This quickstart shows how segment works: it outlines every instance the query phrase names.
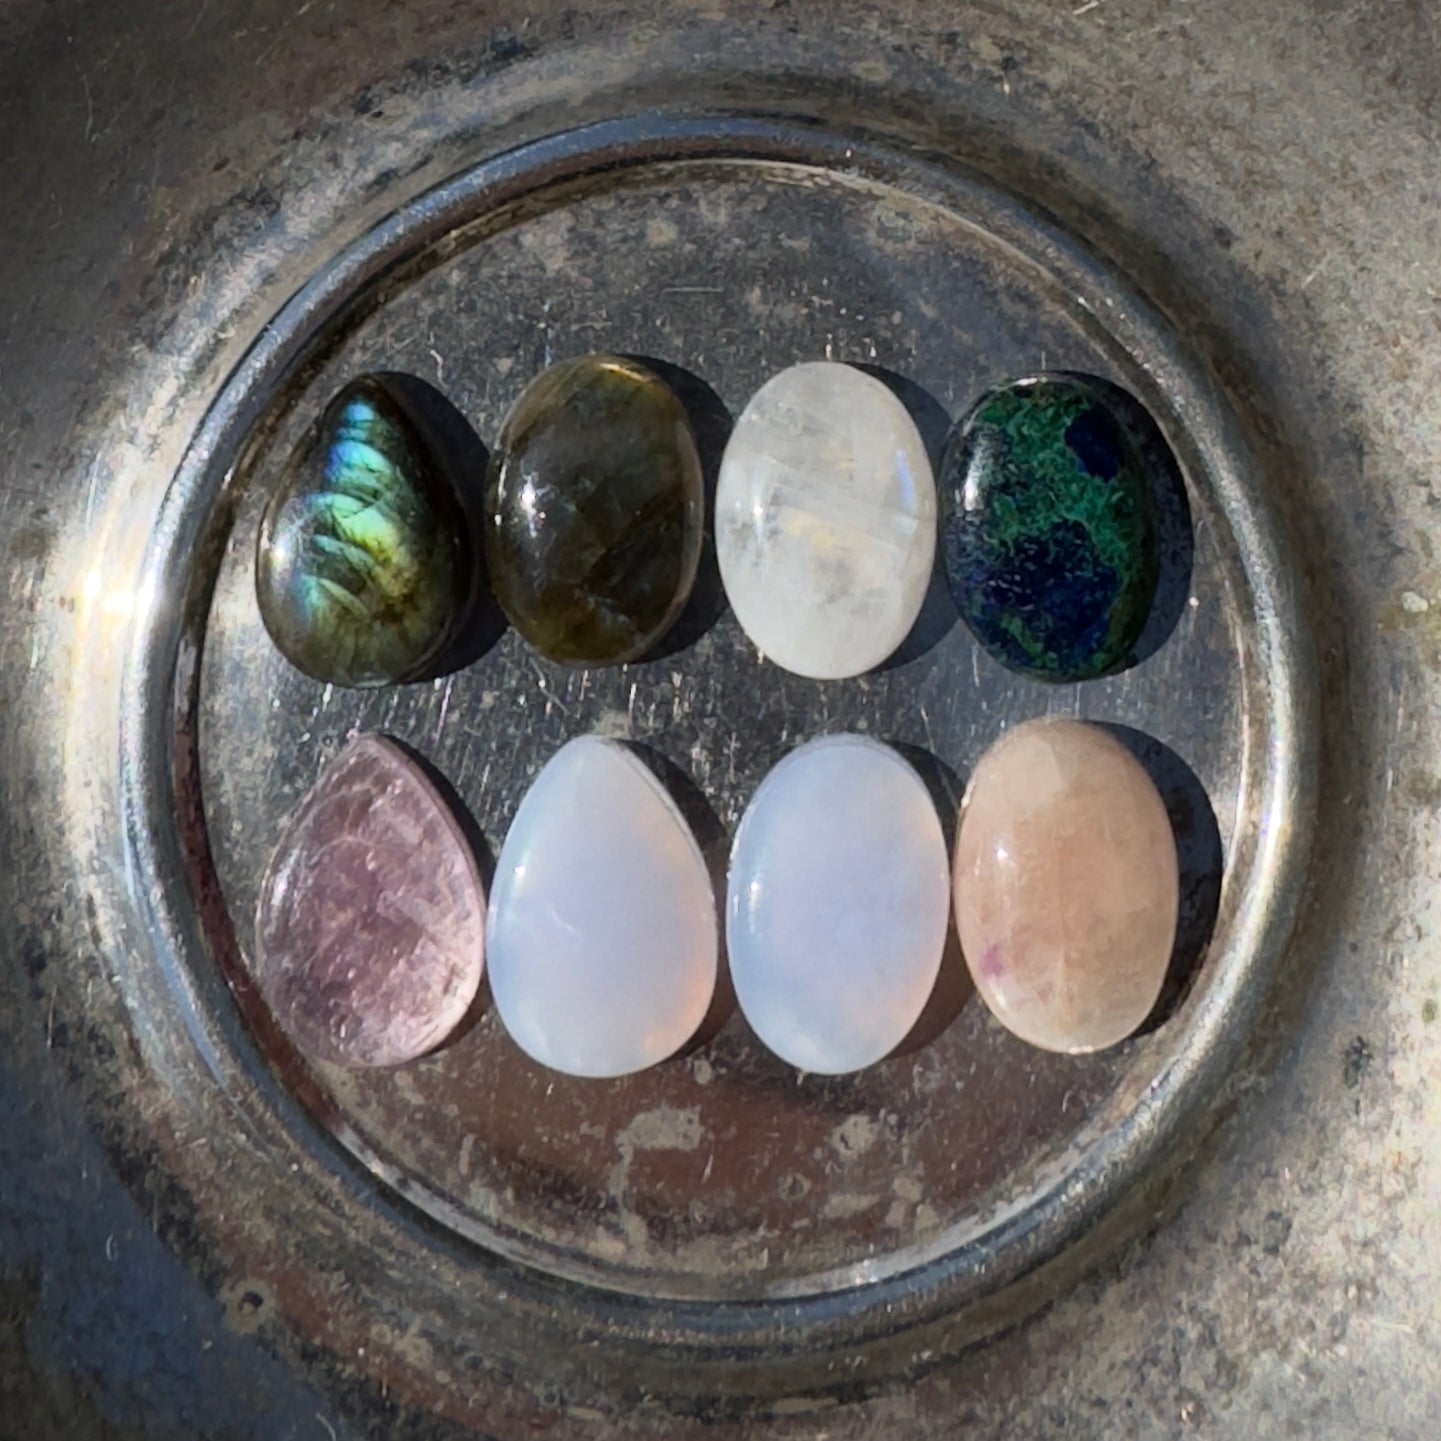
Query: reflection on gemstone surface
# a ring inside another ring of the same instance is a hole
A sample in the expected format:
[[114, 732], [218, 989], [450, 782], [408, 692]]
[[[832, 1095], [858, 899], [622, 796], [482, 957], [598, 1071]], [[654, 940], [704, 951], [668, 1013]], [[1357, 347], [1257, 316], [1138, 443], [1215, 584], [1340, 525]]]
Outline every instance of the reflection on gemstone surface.
[[1106, 384], [1068, 373], [1003, 384], [984, 395], [948, 441], [941, 468], [943, 558], [956, 603], [975, 636], [999, 662], [1017, 671], [1056, 682], [1090, 680], [1125, 665], [1145, 626], [1157, 585], [1159, 565], [1153, 487], [1142, 446], [1107, 397]]
[[[1005, 1265], [1029, 1237], [1035, 1157], [1057, 1154], [1119, 1086], [1141, 1088], [1192, 1038], [1190, 1009], [1161, 1034], [1078, 1063], [1021, 1046], [974, 1001], [933, 1041], [849, 1078], [801, 1077], [765, 1050], [738, 1013], [702, 1048], [615, 1084], [568, 1080], [527, 1061], [492, 1017], [434, 1062], [337, 1088], [342, 1130], [376, 1142], [375, 1175], [409, 1174], [440, 1235], [452, 1230], [602, 1289], [752, 1302], [904, 1273], [924, 1245], [934, 1257], [961, 1230]], [[603, 343], [679, 357], [716, 383], [734, 414], [785, 358], [821, 354], [840, 304], [866, 317], [836, 336], [838, 353], [864, 354], [863, 337], [874, 334], [882, 356], [949, 403], [978, 392], [984, 376], [1018, 374], [1042, 351], [1069, 365], [1104, 367], [1112, 342], [1046, 278], [991, 265], [992, 237], [968, 240], [967, 217], [947, 218], [914, 253], [926, 258], [897, 291], [888, 238], [869, 224], [889, 203], [841, 177], [835, 192], [739, 164], [696, 190], [663, 170], [642, 203], [626, 184], [553, 209], [452, 259], [369, 321], [363, 338], [336, 357], [352, 371], [390, 355], [421, 371], [434, 344], [450, 385], [493, 438], [500, 414], [546, 354]], [[264, 745], [264, 764], [294, 777], [297, 750], [364, 719], [420, 740], [455, 778], [489, 835], [502, 838], [527, 786], [570, 734], [639, 735], [684, 766], [723, 827], [731, 827], [787, 745], [826, 729], [860, 730], [968, 772], [1005, 723], [1037, 709], [1036, 687], [977, 654], [966, 627], [954, 625], [920, 659], [844, 684], [811, 683], [761, 664], [729, 616], [658, 664], [563, 674], [512, 635], [450, 687], [411, 687], [394, 694], [339, 696], [317, 717], [318, 692], [268, 654], [281, 709], [264, 715], [244, 683], [256, 642], [253, 603], [225, 650], [218, 613], [208, 629], [207, 798], [231, 893], [253, 895], [258, 847], [243, 832], [275, 836], [274, 798], [237, 759]], [[1221, 835], [1243, 847], [1257, 793], [1235, 778], [1267, 731], [1270, 683], [1234, 665], [1234, 641], [1251, 635], [1267, 654], [1230, 527], [1235, 514], [1214, 502], [1209, 464], [1196, 469], [1198, 605], [1162, 656], [1090, 698], [1186, 754], [1216, 799]], [[696, 294], [698, 256], [741, 257], [759, 234], [764, 323], [747, 310], [746, 293]], [[694, 1151], [637, 1151], [620, 1188], [616, 1168], [658, 1107], [697, 1114]], [[853, 1109], [881, 1124], [871, 1149], [840, 1166], [828, 1134]], [[579, 256], [583, 236], [590, 256], [604, 251], [606, 286], [592, 294], [538, 260]], [[990, 1198], [1008, 1187], [1021, 1207], [1019, 1232], [991, 1217]], [[686, 245], [647, 249], [649, 222], [679, 222]], [[921, 1201], [895, 1221], [894, 1177], [918, 1184]], [[1175, 676], [1183, 670], [1205, 678], [1195, 703], [1177, 706]], [[837, 305], [788, 316], [783, 301], [827, 294]], [[943, 767], [922, 770], [937, 792], [949, 782]], [[1244, 851], [1231, 893], [1252, 879]], [[1196, 989], [1206, 996], [1217, 968], [1204, 967]], [[800, 233], [813, 239], [804, 255], [788, 245]], [[627, 284], [612, 285], [623, 256]]]
[[1099, 1050], [1125, 1038], [1148, 1016], [1160, 993], [1176, 937], [1179, 895], [1177, 853], [1170, 821], [1161, 796], [1140, 763], [1108, 732], [1097, 726], [1064, 719], [1043, 719], [1016, 726], [990, 748], [977, 765], [962, 803], [954, 866], [955, 908], [962, 948], [979, 992], [1001, 1022], [1020, 1037], [1043, 1049], [1075, 1053]]
[[457, 820], [422, 771], [399, 747], [377, 735], [362, 735], [351, 742], [322, 774], [291, 818], [263, 879], [257, 922], [256, 979], [274, 1015], [301, 1050], [316, 1058], [348, 1066], [389, 1066], [413, 1059], [434, 1048], [455, 1029], [475, 997], [484, 962], [486, 896], [475, 858]]
[[704, 501], [701, 465], [685, 411], [674, 393], [650, 371], [631, 361], [609, 356], [585, 356], [556, 364], [526, 387], [504, 422], [493, 456], [487, 490], [486, 552], [492, 587], [511, 621], [531, 645], [553, 660], [575, 665], [616, 664], [645, 655], [679, 615], [695, 580], [703, 538]]
[[262, 618], [276, 646], [295, 666], [316, 679], [348, 686], [375, 686], [422, 677], [467, 618], [474, 599], [476, 560], [467, 518], [447, 465], [414, 416], [380, 376], [359, 376], [342, 389], [298, 447], [262, 521], [256, 556], [256, 590]]
[[795, 673], [823, 680], [853, 677], [884, 662], [904, 640], [919, 614], [935, 560], [936, 485], [924, 443], [904, 405], [880, 380], [848, 365], [813, 361], [783, 370], [757, 392], [738, 419], [722, 462], [716, 501], [716, 549], [728, 598], [748, 636], [769, 660]]
[[821, 737], [795, 750], [770, 772], [748, 807], [736, 837], [728, 882], [727, 949], [738, 1000], [752, 1027], [769, 1048], [804, 1071], [833, 1074], [856, 1070], [882, 1059], [905, 1038], [924, 1007], [937, 978], [949, 917], [950, 887], [944, 838], [931, 798], [918, 774], [892, 749], [860, 735]]
[[520, 805], [497, 863], [489, 921], [490, 978], [497, 1009], [512, 1038], [533, 1058], [556, 1070], [587, 1077], [614, 1077], [645, 1068], [667, 1057], [693, 1035], [708, 1010], [716, 979], [718, 943], [713, 889], [697, 842], [673, 800], [642, 762], [622, 745], [593, 736], [570, 740], [544, 767]]

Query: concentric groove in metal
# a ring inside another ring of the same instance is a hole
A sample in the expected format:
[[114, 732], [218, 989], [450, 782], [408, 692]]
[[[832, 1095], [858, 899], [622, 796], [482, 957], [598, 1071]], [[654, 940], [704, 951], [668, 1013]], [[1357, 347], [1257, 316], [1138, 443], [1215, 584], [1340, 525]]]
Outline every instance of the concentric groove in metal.
[[[522, 205], [540, 204], [588, 177], [700, 161], [795, 166], [855, 185], [896, 187], [949, 209], [1050, 280], [1151, 383], [1163, 423], [1189, 474], [1202, 475], [1228, 523], [1250, 601], [1248, 670], [1261, 713], [1247, 718], [1256, 749], [1248, 759], [1233, 922], [1214, 950], [1183, 1043], [1127, 1114], [1090, 1136], [1009, 1212], [944, 1233], [900, 1267], [859, 1266], [815, 1277], [759, 1303], [645, 1302], [607, 1290], [603, 1275], [566, 1289], [569, 1301], [615, 1337], [665, 1336], [670, 1345], [741, 1348], [780, 1325], [803, 1328], [808, 1342], [870, 1334], [955, 1310], [1011, 1283], [1085, 1233], [1166, 1150], [1203, 1106], [1241, 1045], [1291, 927], [1309, 850], [1311, 796], [1316, 765], [1313, 663], [1282, 531], [1256, 480], [1248, 438], [1203, 364], [1116, 274], [1023, 204], [962, 170], [912, 158], [868, 141], [760, 118], [642, 116], [571, 131], [487, 161], [394, 214], [315, 276], [277, 315], [213, 402], [167, 495], [153, 538], [149, 569], [164, 596], [190, 595], [189, 605], [158, 606], [152, 627], [137, 636], [124, 682], [120, 744], [130, 889], [177, 1012], [219, 1087], [271, 1110], [321, 1168], [344, 1169], [346, 1158], [267, 1071], [207, 957], [212, 944], [195, 898], [215, 888], [204, 853], [184, 845], [175, 822], [181, 809], [198, 816], [191, 718], [196, 654], [203, 641], [205, 581], [190, 569], [218, 522], [224, 488], [242, 466], [248, 437], [275, 399], [335, 333], [394, 286]], [[484, 1263], [511, 1289], [540, 1294], [558, 1283], [549, 1263], [497, 1232]], [[454, 1226], [440, 1198], [421, 1195], [398, 1174], [392, 1183], [434, 1219]], [[351, 1175], [356, 1203], [387, 1212], [392, 1202], [359, 1172]], [[457, 1241], [427, 1229], [420, 1244], [453, 1248]], [[373, 1172], [384, 1173], [382, 1158], [363, 1155]]]

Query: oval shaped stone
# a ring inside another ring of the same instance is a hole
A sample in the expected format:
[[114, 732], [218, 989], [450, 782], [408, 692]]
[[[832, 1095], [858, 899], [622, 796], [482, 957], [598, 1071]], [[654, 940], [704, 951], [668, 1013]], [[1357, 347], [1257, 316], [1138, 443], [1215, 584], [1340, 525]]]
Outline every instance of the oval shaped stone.
[[820, 680], [859, 675], [886, 660], [902, 643], [919, 615], [934, 564], [937, 504], [934, 477], [922, 438], [904, 405], [882, 382], [849, 365], [812, 361], [783, 370], [758, 390], [737, 421], [720, 466], [716, 504], [716, 553], [728, 598], [742, 627], [764, 656], [791, 672]]
[[274, 643], [292, 664], [315, 679], [346, 686], [369, 687], [424, 677], [472, 611], [477, 583], [477, 557], [464, 507], [447, 461], [412, 408], [382, 377], [367, 374], [347, 383], [296, 448], [283, 481], [267, 505], [260, 527], [256, 559], [256, 586], [261, 617]]
[[1160, 994], [1176, 938], [1179, 890], [1177, 851], [1165, 804], [1144, 768], [1115, 738], [1097, 726], [1064, 719], [1043, 719], [1016, 726], [990, 748], [976, 766], [962, 802], [954, 867], [955, 909], [962, 948], [978, 990], [999, 1021], [1022, 1039], [1048, 1051], [1088, 1053], [1118, 1043], [1146, 1019]]
[[695, 1033], [710, 1006], [717, 973], [718, 941], [714, 894], [705, 863], [692, 831], [666, 790], [638, 758], [618, 743], [584, 736], [566, 743], [540, 772], [517, 811], [500, 855], [493, 884], [488, 936], [490, 979], [497, 1010], [510, 1035], [529, 1056], [552, 1069], [583, 1077], [616, 1077], [648, 1067], [673, 1053]]
[[700, 462], [686, 413], [674, 393], [655, 375], [635, 362], [611, 356], [586, 356], [555, 364], [527, 386], [504, 421], [491, 462], [487, 495], [486, 553], [492, 589], [514, 626], [534, 648], [553, 660], [577, 666], [621, 663], [643, 656], [676, 620], [692, 589], [699, 564], [704, 524], [704, 489]]
[[484, 963], [486, 896], [476, 860], [458, 821], [424, 773], [400, 748], [378, 735], [363, 735], [350, 742], [322, 773], [289, 821], [264, 876], [257, 913], [255, 979], [276, 1019], [301, 1050], [318, 1059], [352, 1067], [390, 1066], [411, 1060], [438, 1046], [461, 1022], [475, 997]]
[[941, 466], [943, 559], [954, 598], [972, 633], [995, 659], [1013, 670], [1055, 683], [1100, 677], [1127, 664], [1149, 616], [1158, 583], [1159, 555], [1154, 496], [1156, 482], [1140, 441], [1116, 404], [1117, 388], [1083, 375], [1056, 374], [1015, 381], [987, 392], [948, 439]]
[[895, 751], [863, 736], [839, 735], [814, 740], [794, 750], [767, 775], [745, 812], [734, 843], [728, 882], [727, 947], [737, 999], [753, 1030], [772, 1051], [803, 1071], [834, 1075], [859, 1069], [884, 1058], [902, 1042], [919, 1017], [936, 982], [949, 921], [950, 881], [945, 841], [934, 806], [921, 778]]

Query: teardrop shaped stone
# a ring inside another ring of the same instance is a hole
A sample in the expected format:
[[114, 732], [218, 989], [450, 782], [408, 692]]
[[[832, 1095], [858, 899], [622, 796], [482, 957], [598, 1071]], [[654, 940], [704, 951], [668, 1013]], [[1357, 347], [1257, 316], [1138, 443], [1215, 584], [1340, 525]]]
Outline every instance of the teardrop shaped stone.
[[1115, 738], [1097, 726], [1064, 719], [1041, 719], [1017, 726], [995, 743], [978, 762], [962, 802], [954, 868], [955, 909], [962, 948], [978, 991], [999, 1020], [1020, 1038], [1048, 1051], [1088, 1053], [1118, 1043], [1144, 1021], [1158, 999], [1175, 942], [1179, 891], [1177, 851], [1164, 802], [1144, 768]]
[[381, 376], [364, 375], [346, 384], [295, 450], [283, 482], [266, 507], [259, 533], [255, 577], [260, 614], [275, 644], [293, 665], [316, 679], [345, 686], [370, 687], [423, 677], [471, 612], [477, 580], [476, 552], [455, 481], [421, 421]]
[[611, 356], [587, 356], [557, 363], [529, 384], [508, 414], [493, 453], [488, 481], [486, 551], [492, 589], [513, 624], [533, 647], [553, 660], [578, 666], [616, 664], [643, 656], [676, 620], [691, 591], [698, 568], [704, 524], [704, 495], [701, 465], [686, 413], [676, 395], [656, 376], [635, 362]]
[[623, 746], [596, 736], [567, 742], [541, 771], [516, 812], [498, 862], [492, 893], [488, 936], [491, 985], [498, 1013], [515, 1042], [534, 1059], [555, 1070], [584, 1077], [614, 1077], [643, 1069], [669, 1056], [691, 1037], [707, 1013], [716, 980], [718, 944], [714, 895], [704, 860], [690, 828], [668, 793], [640, 760]]
[[774, 1052], [803, 1071], [832, 1074], [854, 1071], [882, 1059], [902, 1041], [918, 1019], [936, 982], [949, 920], [950, 878], [944, 836], [931, 798], [917, 773], [891, 748], [855, 734], [814, 739], [791, 753], [766, 776], [747, 809], [736, 836], [730, 866], [727, 907], [727, 953], [739, 1005], [759, 1037]]
[[350, 742], [323, 772], [289, 821], [264, 876], [258, 910], [255, 979], [277, 1020], [301, 1050], [320, 1060], [353, 1067], [390, 1066], [421, 1056], [442, 1042], [462, 1021], [476, 994], [484, 962], [486, 898], [475, 857], [455, 816], [421, 770], [400, 748], [378, 735], [362, 735]]
[[1139, 440], [1115, 401], [1119, 392], [1109, 383], [1078, 375], [1055, 374], [1010, 382], [987, 392], [950, 436], [941, 464], [943, 559], [956, 605], [976, 638], [996, 660], [1013, 670], [1052, 682], [1081, 681], [1110, 673], [1129, 661], [1149, 615], [1158, 583], [1159, 553], [1154, 497], [1156, 483]]
[[922, 438], [904, 405], [881, 381], [849, 365], [810, 361], [774, 375], [746, 405], [727, 444], [719, 474], [716, 503], [716, 553], [728, 599], [746, 633], [765, 657], [789, 671], [819, 680], [858, 676], [887, 659], [902, 643], [919, 615], [934, 564], [937, 506], [933, 473]]

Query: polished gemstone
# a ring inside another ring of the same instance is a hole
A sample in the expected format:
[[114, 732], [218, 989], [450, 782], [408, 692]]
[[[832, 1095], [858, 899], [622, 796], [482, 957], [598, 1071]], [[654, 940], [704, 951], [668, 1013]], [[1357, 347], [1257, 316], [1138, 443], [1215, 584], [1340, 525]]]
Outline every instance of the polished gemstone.
[[1143, 1022], [1158, 1000], [1175, 941], [1178, 912], [1178, 863], [1172, 828], [1161, 796], [1141, 764], [1105, 729], [1068, 719], [1045, 719], [1018, 725], [990, 748], [977, 764], [962, 802], [954, 868], [955, 908], [961, 944], [977, 989], [1001, 1023], [1023, 1039], [1051, 1052], [1088, 1053], [1117, 1043]]
[[491, 985], [499, 1015], [511, 1036], [530, 1057], [555, 1070], [586, 1077], [614, 1077], [643, 1069], [669, 1056], [692, 1036], [706, 1014], [716, 982], [718, 947], [715, 899], [705, 862], [690, 828], [668, 793], [641, 760], [622, 745], [593, 736], [567, 742], [541, 771], [516, 812], [497, 865], [491, 900], [488, 941]]
[[318, 1059], [352, 1067], [388, 1066], [414, 1059], [440, 1044], [460, 1023], [475, 997], [484, 962], [485, 893], [474, 855], [456, 818], [418, 765], [393, 743], [377, 735], [361, 735], [328, 766], [292, 816], [266, 871], [258, 909], [255, 979], [273, 1014], [301, 1050]]
[[256, 583], [261, 616], [275, 644], [291, 663], [315, 679], [348, 686], [367, 687], [424, 677], [468, 615], [473, 602], [477, 559], [466, 516], [447, 462], [401, 394], [378, 376], [362, 376], [346, 385], [298, 447], [262, 518], [256, 559]]
[[918, 616], [931, 575], [936, 541], [936, 492], [926, 448], [906, 408], [882, 382], [850, 365], [811, 361], [778, 373], [757, 392], [738, 419], [724, 455], [717, 488], [716, 537], [718, 561], [729, 601], [741, 625], [763, 655], [787, 670], [820, 680], [857, 676], [887, 659], [904, 640]]
[[1056, 374], [1008, 383], [985, 394], [949, 439], [941, 467], [943, 556], [954, 599], [975, 636], [996, 660], [1016, 671], [1054, 682], [1080, 681], [1113, 672], [1129, 660], [1150, 612], [1158, 581], [1159, 554], [1153, 497], [1156, 478], [1149, 473], [1145, 451], [1115, 401], [1117, 393], [1108, 383], [1078, 375]]
[[949, 920], [950, 878], [944, 837], [931, 797], [917, 773], [891, 748], [855, 734], [814, 739], [791, 753], [768, 774], [746, 810], [734, 842], [728, 883], [727, 949], [738, 1002], [755, 1032], [771, 1050], [803, 1071], [834, 1074], [857, 1070], [883, 1058], [900, 1043], [918, 1020], [937, 978]]
[[662, 380], [637, 363], [612, 356], [587, 356], [558, 363], [525, 388], [504, 422], [491, 462], [488, 486], [486, 548], [492, 587], [511, 621], [531, 645], [553, 660], [575, 665], [615, 664], [641, 657], [660, 639], [682, 610], [696, 577], [704, 525], [704, 491], [700, 462], [685, 410]]

